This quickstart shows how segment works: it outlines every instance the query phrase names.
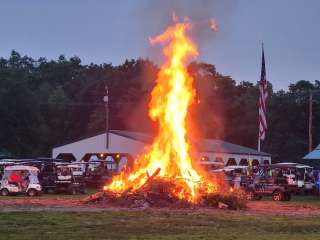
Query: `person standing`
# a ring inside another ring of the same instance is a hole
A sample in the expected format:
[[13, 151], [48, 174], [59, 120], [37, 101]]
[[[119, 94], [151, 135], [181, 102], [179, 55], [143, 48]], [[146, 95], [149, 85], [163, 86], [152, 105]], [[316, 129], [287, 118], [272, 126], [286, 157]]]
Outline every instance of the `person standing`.
[[234, 188], [236, 189], [240, 189], [241, 183], [241, 173], [240, 173], [236, 171], [235, 170], [234, 184]]
[[320, 171], [318, 171], [316, 184], [317, 188], [317, 195], [320, 196]]

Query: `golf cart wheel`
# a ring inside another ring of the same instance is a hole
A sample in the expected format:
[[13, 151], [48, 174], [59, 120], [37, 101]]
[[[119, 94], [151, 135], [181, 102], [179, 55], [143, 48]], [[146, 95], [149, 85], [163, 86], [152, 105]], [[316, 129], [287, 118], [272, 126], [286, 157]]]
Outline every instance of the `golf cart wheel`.
[[248, 191], [246, 194], [246, 198], [249, 202], [250, 201], [254, 200], [254, 196], [255, 197], [253, 192], [252, 191]]
[[272, 194], [272, 197], [273, 201], [282, 201], [284, 199], [284, 195], [281, 191], [277, 190]]
[[33, 197], [37, 195], [37, 191], [34, 189], [29, 189], [27, 193], [28, 196]]
[[8, 189], [5, 188], [0, 191], [1, 196], [8, 196], [9, 194], [9, 193]]

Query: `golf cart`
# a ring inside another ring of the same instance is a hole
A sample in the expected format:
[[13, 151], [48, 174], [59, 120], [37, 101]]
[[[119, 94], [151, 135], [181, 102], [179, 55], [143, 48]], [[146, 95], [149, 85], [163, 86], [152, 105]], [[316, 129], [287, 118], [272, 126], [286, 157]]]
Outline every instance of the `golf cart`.
[[4, 173], [1, 181], [0, 182], [0, 195], [5, 196], [12, 194], [26, 194], [29, 196], [34, 196], [41, 195], [42, 191], [42, 187], [39, 183], [38, 177], [39, 169], [35, 167], [20, 165], [13, 166], [8, 166], [4, 168]]
[[86, 183], [90, 186], [99, 188], [105, 185], [105, 183], [111, 180], [113, 175], [117, 174], [121, 171], [124, 166], [130, 165], [133, 161], [128, 154], [116, 153], [102, 153], [98, 154], [89, 154], [83, 159], [83, 163], [85, 167], [85, 177]]
[[315, 180], [310, 177], [310, 173], [312, 173], [313, 169], [313, 167], [306, 165], [298, 163], [279, 163], [275, 165], [282, 167], [283, 171], [283, 175], [287, 178], [289, 186], [290, 185], [297, 185], [296, 193], [303, 193], [301, 194], [311, 193], [314, 191], [315, 187]]
[[247, 200], [260, 200], [264, 196], [271, 196], [274, 201], [287, 201], [291, 200], [291, 194], [296, 191], [297, 186], [292, 184], [288, 184], [287, 179], [282, 173], [282, 169], [278, 165], [274, 164], [275, 165], [261, 165], [256, 168], [253, 177], [252, 183], [249, 183], [245, 188], [247, 195]]
[[86, 193], [86, 185], [84, 181], [84, 173], [81, 168], [81, 164], [67, 164], [59, 163], [61, 164], [56, 164], [55, 173], [55, 177], [56, 177], [54, 182], [55, 186], [55, 192], [67, 192], [70, 194], [74, 195], [80, 193]]

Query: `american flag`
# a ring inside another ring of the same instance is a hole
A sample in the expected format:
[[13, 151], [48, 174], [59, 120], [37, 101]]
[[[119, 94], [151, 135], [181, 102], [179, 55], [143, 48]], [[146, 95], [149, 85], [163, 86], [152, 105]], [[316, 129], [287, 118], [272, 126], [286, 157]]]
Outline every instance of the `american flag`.
[[264, 140], [265, 138], [267, 128], [266, 113], [266, 103], [268, 95], [267, 88], [266, 72], [265, 65], [264, 50], [262, 47], [262, 60], [261, 77], [259, 85], [260, 92], [259, 103], [259, 138], [260, 140]]

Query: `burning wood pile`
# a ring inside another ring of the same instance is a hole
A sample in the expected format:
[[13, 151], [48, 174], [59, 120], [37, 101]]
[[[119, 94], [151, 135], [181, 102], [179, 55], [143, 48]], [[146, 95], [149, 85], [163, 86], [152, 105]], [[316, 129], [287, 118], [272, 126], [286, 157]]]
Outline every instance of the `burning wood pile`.
[[154, 208], [199, 208], [197, 207], [228, 209], [232, 210], [243, 209], [246, 207], [244, 195], [240, 192], [234, 192], [233, 189], [227, 189], [223, 192], [209, 193], [203, 193], [197, 203], [194, 203], [182, 198], [179, 198], [171, 193], [174, 191], [181, 191], [181, 189], [176, 189], [178, 184], [174, 181], [181, 181], [183, 180], [164, 179], [166, 178], [155, 179], [151, 178], [142, 187], [135, 191], [130, 191], [130, 189], [121, 193], [106, 191], [97, 193], [90, 196], [83, 201], [86, 203], [90, 203], [99, 204], [107, 206], [131, 208], [142, 208], [142, 209], [151, 207]]
[[126, 169], [112, 179], [111, 183], [104, 187], [104, 192], [86, 200], [90, 202], [96, 199], [102, 199], [110, 203], [122, 206], [194, 206], [198, 205], [211, 206], [217, 206], [222, 203], [231, 208], [236, 208], [233, 203], [239, 203], [237, 195], [227, 190], [223, 183], [213, 178], [199, 168], [196, 163], [192, 161], [191, 153], [195, 151], [189, 143], [188, 127], [191, 120], [189, 113], [190, 107], [194, 107], [194, 103], [196, 92], [193, 86], [193, 79], [189, 74], [186, 67], [186, 63], [190, 58], [198, 55], [197, 47], [186, 35], [186, 31], [190, 29], [191, 25], [188, 21], [176, 22], [163, 33], [149, 40], [152, 44], [167, 43], [162, 52], [166, 59], [158, 74], [156, 85], [151, 94], [151, 99], [149, 105], [149, 115], [153, 121], [157, 122], [159, 126], [158, 133], [150, 147], [137, 159], [131, 169]]

